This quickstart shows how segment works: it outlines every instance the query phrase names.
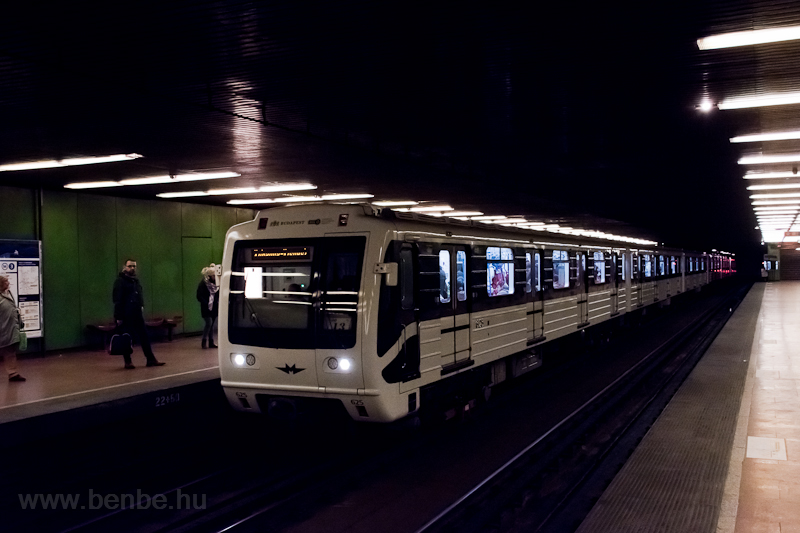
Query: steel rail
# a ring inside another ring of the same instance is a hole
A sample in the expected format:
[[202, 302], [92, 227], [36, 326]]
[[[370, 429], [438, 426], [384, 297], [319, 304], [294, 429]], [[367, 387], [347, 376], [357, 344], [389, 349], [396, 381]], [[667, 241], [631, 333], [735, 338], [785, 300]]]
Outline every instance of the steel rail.
[[586, 410], [611, 390], [623, 382], [626, 378], [668, 347], [676, 343], [676, 339], [685, 336], [691, 331], [696, 330], [718, 311], [722, 303], [705, 312], [699, 320], [695, 321], [672, 335], [616, 379], [523, 449], [470, 490], [414, 532], [423, 533], [429, 530], [469, 499], [523, 458], [534, 448]]

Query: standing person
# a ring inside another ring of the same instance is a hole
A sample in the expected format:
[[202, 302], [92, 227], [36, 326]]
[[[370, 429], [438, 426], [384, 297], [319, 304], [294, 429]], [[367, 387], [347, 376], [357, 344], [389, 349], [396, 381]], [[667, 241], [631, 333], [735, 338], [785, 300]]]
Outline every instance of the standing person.
[[201, 346], [204, 350], [207, 346], [207, 340], [209, 348], [218, 348], [214, 343], [213, 335], [214, 329], [218, 315], [219, 301], [218, 286], [216, 282], [215, 265], [210, 266], [202, 269], [201, 273], [203, 277], [199, 283], [196, 293], [196, 297], [200, 304], [201, 314], [205, 322]]
[[[146, 367], [161, 366], [166, 364], [157, 360], [153, 354], [145, 326], [143, 315], [143, 290], [136, 274], [137, 262], [132, 259], [128, 259], [114, 284], [112, 297], [114, 305], [114, 315], [117, 325], [121, 331], [130, 334], [132, 339], [138, 339], [147, 360]], [[126, 369], [134, 369], [130, 355], [125, 355], [124, 360]]]
[[8, 277], [0, 275], [0, 359], [4, 360], [5, 367], [9, 377], [9, 382], [23, 382], [27, 380], [19, 374], [17, 370], [17, 359], [16, 355], [20, 340], [19, 331], [23, 326], [20, 315], [12, 294], [9, 289], [10, 285]]

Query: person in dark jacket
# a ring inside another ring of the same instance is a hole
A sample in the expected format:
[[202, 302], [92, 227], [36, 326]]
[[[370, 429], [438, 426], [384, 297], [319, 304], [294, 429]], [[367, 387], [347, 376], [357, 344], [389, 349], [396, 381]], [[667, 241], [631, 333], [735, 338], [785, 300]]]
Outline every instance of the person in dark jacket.
[[213, 335], [214, 327], [218, 316], [219, 300], [219, 287], [216, 283], [215, 266], [213, 263], [210, 267], [203, 268], [201, 272], [203, 276], [198, 286], [196, 293], [196, 297], [200, 304], [201, 314], [205, 322], [201, 346], [204, 350], [207, 346], [210, 348], [217, 348], [214, 342]]
[[[166, 364], [158, 361], [153, 354], [144, 321], [143, 312], [144, 303], [142, 286], [137, 277], [136, 272], [137, 262], [132, 259], [128, 259], [114, 284], [113, 291], [114, 315], [118, 328], [121, 332], [130, 334], [132, 339], [136, 339], [142, 347], [147, 362], [146, 366], [151, 367]], [[134, 369], [130, 355], [125, 355], [124, 360], [126, 369]]]

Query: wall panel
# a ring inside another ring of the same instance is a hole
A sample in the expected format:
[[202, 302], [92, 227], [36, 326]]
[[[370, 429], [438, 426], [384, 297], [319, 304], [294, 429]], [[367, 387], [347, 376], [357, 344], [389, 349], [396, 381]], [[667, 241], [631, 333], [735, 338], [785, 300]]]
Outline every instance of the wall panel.
[[154, 294], [153, 281], [153, 266], [150, 237], [153, 232], [151, 226], [151, 201], [145, 200], [116, 198], [116, 261], [117, 269], [120, 270], [127, 259], [135, 259], [137, 263], [137, 274], [143, 287], [145, 307], [145, 317], [153, 317], [153, 298]]
[[78, 234], [78, 195], [70, 192], [43, 191], [42, 205], [42, 253], [43, 257], [42, 268], [44, 331], [45, 350], [53, 350], [83, 345], [83, 327], [81, 323], [81, 292]]
[[211, 231], [212, 223], [212, 206], [207, 205], [187, 204], [181, 204], [182, 208], [182, 229], [184, 237], [203, 237], [210, 238], [212, 235]]
[[80, 260], [80, 280], [81, 322], [83, 326], [93, 323], [101, 323], [113, 320], [113, 306], [112, 295], [113, 285], [121, 269], [117, 259], [117, 246], [116, 229], [117, 223], [115, 198], [90, 195], [78, 195], [78, 252]]
[[224, 243], [226, 234], [229, 228], [237, 223], [236, 218], [236, 210], [229, 208], [218, 206], [213, 206], [212, 209], [212, 260], [216, 263], [221, 263], [224, 249]]
[[[149, 235], [151, 244], [152, 261], [152, 277], [153, 303], [152, 312], [153, 316], [162, 316], [166, 318], [178, 316], [183, 316], [182, 271], [182, 264], [181, 223], [182, 213], [181, 204], [166, 202], [153, 202], [151, 212], [151, 226], [152, 230]], [[183, 322], [175, 329], [175, 333], [182, 333], [184, 329]]]
[[0, 239], [34, 240], [38, 238], [36, 234], [36, 212], [35, 207], [36, 195], [34, 190], [8, 187], [0, 187], [0, 199], [2, 199], [2, 208], [0, 208]]

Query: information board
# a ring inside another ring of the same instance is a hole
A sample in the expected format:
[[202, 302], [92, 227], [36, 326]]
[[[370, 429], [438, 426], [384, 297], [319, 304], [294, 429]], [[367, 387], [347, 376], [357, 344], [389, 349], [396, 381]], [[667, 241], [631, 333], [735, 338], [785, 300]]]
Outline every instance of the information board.
[[24, 326], [24, 330], [29, 338], [43, 337], [43, 326], [41, 268], [41, 242], [34, 240], [17, 241], [11, 240], [0, 240], [0, 274], [9, 278], [10, 290], [19, 308]]

